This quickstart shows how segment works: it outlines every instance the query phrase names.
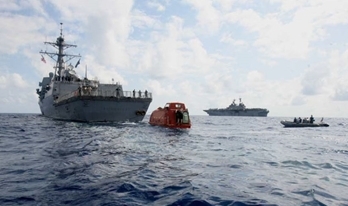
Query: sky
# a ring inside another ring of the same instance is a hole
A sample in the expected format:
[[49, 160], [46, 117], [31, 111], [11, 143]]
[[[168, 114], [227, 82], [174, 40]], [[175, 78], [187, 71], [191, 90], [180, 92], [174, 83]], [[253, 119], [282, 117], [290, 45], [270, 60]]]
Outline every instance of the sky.
[[[153, 99], [147, 114], [169, 102], [184, 102], [192, 115], [208, 115], [202, 110], [210, 108], [226, 108], [235, 98], [237, 103], [240, 97], [247, 108], [266, 108], [270, 111], [268, 116], [279, 117], [303, 117], [312, 115], [316, 117], [348, 117], [348, 1], [344, 0], [146, 0], [0, 0], [0, 113], [40, 113], [36, 91], [43, 77], [54, 71], [54, 61], [46, 56], [46, 63], [42, 62], [40, 51], [54, 51], [44, 41], [54, 42], [60, 33], [61, 23], [66, 43], [77, 44], [77, 48], [68, 48], [68, 53], [81, 55], [80, 65], [74, 70], [82, 77], [88, 67], [88, 78], [97, 79], [102, 83], [112, 83], [112, 79], [122, 84], [124, 91], [147, 90], [152, 93]], [[75, 58], [70, 62], [74, 65], [79, 60]]]

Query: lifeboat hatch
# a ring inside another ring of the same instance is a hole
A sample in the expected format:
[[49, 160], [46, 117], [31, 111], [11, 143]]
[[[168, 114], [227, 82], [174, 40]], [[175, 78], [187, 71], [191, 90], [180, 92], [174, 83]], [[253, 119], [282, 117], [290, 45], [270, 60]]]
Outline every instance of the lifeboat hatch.
[[189, 117], [189, 116], [188, 112], [184, 111], [186, 112], [183, 112], [183, 116], [182, 123], [184, 124], [188, 124], [190, 122]]

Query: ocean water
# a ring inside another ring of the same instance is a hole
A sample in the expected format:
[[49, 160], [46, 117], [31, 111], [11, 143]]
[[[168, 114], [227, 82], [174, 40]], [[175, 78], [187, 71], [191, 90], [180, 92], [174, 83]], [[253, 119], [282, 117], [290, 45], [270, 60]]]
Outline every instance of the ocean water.
[[222, 205], [348, 205], [348, 118], [329, 118], [323, 119], [331, 126], [324, 128], [285, 128], [280, 124], [280, 120], [293, 118], [266, 117], [225, 117], [191, 116], [192, 128], [186, 130], [170, 129], [148, 125], [148, 116], [140, 123], [103, 123], [93, 124], [50, 120], [37, 114], [0, 114], [0, 205]]

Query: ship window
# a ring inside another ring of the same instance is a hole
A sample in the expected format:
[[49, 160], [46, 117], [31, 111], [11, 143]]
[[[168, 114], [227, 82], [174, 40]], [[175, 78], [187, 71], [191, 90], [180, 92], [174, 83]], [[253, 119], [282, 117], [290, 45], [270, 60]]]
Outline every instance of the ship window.
[[176, 108], [181, 108], [181, 104], [176, 104]]

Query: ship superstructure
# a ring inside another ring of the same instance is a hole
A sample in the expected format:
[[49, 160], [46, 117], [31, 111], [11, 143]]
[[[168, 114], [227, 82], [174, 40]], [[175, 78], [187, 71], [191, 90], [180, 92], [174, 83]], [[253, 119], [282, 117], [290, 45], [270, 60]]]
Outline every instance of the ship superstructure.
[[40, 88], [36, 90], [39, 97], [39, 104], [42, 115], [55, 119], [63, 120], [89, 122], [111, 121], [114, 122], [135, 122], [142, 121], [152, 100], [152, 94], [147, 91], [124, 91], [121, 83], [105, 84], [101, 83], [97, 80], [89, 80], [86, 74], [84, 78], [79, 78], [74, 69], [80, 63], [79, 59], [75, 67], [67, 62], [77, 57], [81, 59], [80, 55], [69, 54], [65, 53], [65, 49], [72, 47], [76, 47], [76, 45], [67, 44], [64, 40], [61, 27], [60, 35], [55, 42], [45, 42], [58, 50], [58, 52], [53, 52], [41, 51], [41, 55], [47, 55], [55, 61], [54, 72], [50, 72], [48, 76], [43, 78], [42, 82], [39, 83]]

